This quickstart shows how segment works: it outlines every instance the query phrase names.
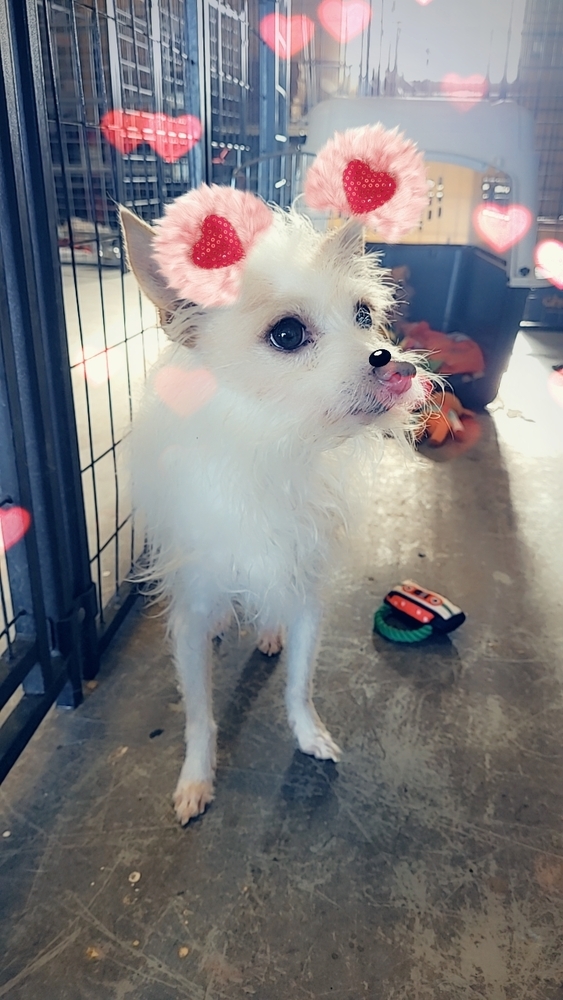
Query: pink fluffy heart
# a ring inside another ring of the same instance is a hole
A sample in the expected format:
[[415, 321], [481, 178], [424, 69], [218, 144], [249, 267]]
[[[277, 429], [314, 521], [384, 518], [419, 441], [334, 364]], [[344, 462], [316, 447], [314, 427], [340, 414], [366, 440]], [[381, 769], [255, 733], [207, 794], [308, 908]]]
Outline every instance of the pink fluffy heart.
[[532, 214], [529, 209], [522, 205], [515, 204], [500, 206], [493, 203], [483, 203], [476, 208], [473, 214], [473, 223], [476, 230], [484, 241], [498, 253], [502, 253], [518, 242], [529, 230], [533, 220]]
[[370, 5], [364, 0], [324, 0], [317, 9], [319, 19], [324, 29], [339, 42], [344, 43], [359, 35], [369, 24], [372, 16]]

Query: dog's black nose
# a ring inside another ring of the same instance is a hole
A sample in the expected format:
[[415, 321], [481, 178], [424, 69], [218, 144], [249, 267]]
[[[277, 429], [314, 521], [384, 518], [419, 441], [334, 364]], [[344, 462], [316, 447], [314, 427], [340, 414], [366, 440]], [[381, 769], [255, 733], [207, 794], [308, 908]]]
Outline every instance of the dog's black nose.
[[391, 355], [389, 351], [385, 349], [378, 349], [370, 354], [369, 359], [369, 364], [375, 368], [381, 368], [387, 365], [391, 359]]

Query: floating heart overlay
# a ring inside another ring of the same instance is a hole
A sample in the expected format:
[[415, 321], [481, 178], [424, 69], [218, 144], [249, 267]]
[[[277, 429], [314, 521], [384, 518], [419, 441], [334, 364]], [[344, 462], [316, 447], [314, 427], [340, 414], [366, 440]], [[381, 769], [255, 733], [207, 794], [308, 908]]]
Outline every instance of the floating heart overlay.
[[549, 391], [552, 397], [559, 406], [563, 407], [563, 372], [557, 372], [553, 371], [548, 378], [548, 385]]
[[202, 134], [202, 125], [197, 117], [190, 115], [173, 118], [163, 113], [156, 113], [141, 111], [115, 110], [107, 112], [102, 118], [101, 125], [104, 136], [121, 154], [128, 154], [142, 143], [147, 143], [167, 163], [175, 162], [191, 150], [200, 139]]
[[344, 43], [352, 39], [363, 32], [370, 22], [372, 15], [370, 5], [364, 0], [322, 0], [317, 10], [318, 17], [324, 29], [339, 42]]
[[393, 176], [387, 172], [374, 170], [364, 160], [354, 159], [349, 162], [344, 171], [342, 177], [344, 189], [349, 206], [354, 214], [360, 215], [373, 211], [390, 200], [396, 192], [397, 184]]
[[191, 256], [193, 263], [206, 270], [223, 268], [239, 262], [245, 255], [244, 248], [232, 224], [224, 217], [212, 214], [203, 219], [200, 238], [193, 246]]
[[208, 369], [197, 369], [189, 371], [173, 366], [165, 366], [157, 372], [154, 383], [157, 394], [167, 407], [180, 417], [187, 417], [196, 412], [210, 400], [217, 390], [217, 383], [214, 375]]
[[473, 224], [476, 230], [483, 240], [497, 252], [502, 253], [518, 242], [529, 230], [533, 220], [532, 214], [529, 209], [522, 205], [514, 204], [499, 206], [492, 203], [483, 203], [476, 208], [473, 213]]
[[27, 510], [17, 506], [6, 509], [0, 508], [0, 552], [6, 552], [19, 541], [21, 540], [29, 528], [31, 523], [31, 516]]
[[126, 363], [125, 356], [119, 347], [101, 350], [96, 346], [90, 349], [85, 344], [84, 348], [79, 348], [72, 358], [72, 367], [74, 371], [81, 374], [92, 387], [98, 387], [107, 383], [109, 379], [120, 375]]
[[441, 90], [452, 104], [461, 112], [467, 111], [484, 98], [487, 91], [487, 82], [485, 78], [478, 74], [464, 78], [455, 73], [448, 73], [442, 80], [440, 84]]
[[534, 251], [534, 258], [537, 268], [542, 272], [541, 275], [557, 288], [563, 289], [563, 243], [556, 240], [545, 240], [538, 243]]
[[287, 18], [283, 15], [279, 15], [276, 19], [276, 14], [270, 13], [260, 20], [260, 37], [274, 52], [282, 58], [293, 55], [301, 51], [313, 37], [315, 29], [315, 24], [311, 19], [303, 15], [297, 15]]

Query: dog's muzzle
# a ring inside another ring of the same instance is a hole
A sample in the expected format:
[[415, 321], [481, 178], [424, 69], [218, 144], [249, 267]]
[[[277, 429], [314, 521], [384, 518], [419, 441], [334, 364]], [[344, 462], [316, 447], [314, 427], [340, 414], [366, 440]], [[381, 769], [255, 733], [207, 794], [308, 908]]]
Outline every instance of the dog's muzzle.
[[411, 389], [412, 381], [416, 374], [416, 368], [412, 363], [404, 361], [396, 361], [392, 360], [390, 352], [385, 349], [380, 349], [372, 353], [369, 357], [369, 362], [374, 374], [389, 393], [399, 396]]

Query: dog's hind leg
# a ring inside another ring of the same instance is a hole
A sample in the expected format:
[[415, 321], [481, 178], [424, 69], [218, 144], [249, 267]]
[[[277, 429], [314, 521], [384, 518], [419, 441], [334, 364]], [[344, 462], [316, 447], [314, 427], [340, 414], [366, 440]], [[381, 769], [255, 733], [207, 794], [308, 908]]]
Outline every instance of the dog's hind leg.
[[321, 614], [319, 608], [309, 606], [301, 609], [288, 627], [286, 643], [287, 671], [286, 701], [289, 723], [297, 738], [301, 751], [321, 759], [330, 759], [337, 761], [340, 757], [341, 752], [318, 716], [312, 701], [312, 686], [320, 627]]
[[212, 688], [209, 620], [207, 616], [184, 607], [176, 606], [172, 616], [171, 628], [174, 642], [175, 661], [184, 698], [186, 714], [186, 755], [174, 796], [174, 804], [177, 817], [182, 825], [186, 825], [190, 819], [202, 813], [214, 797], [213, 785], [216, 763], [216, 727], [212, 712]]

